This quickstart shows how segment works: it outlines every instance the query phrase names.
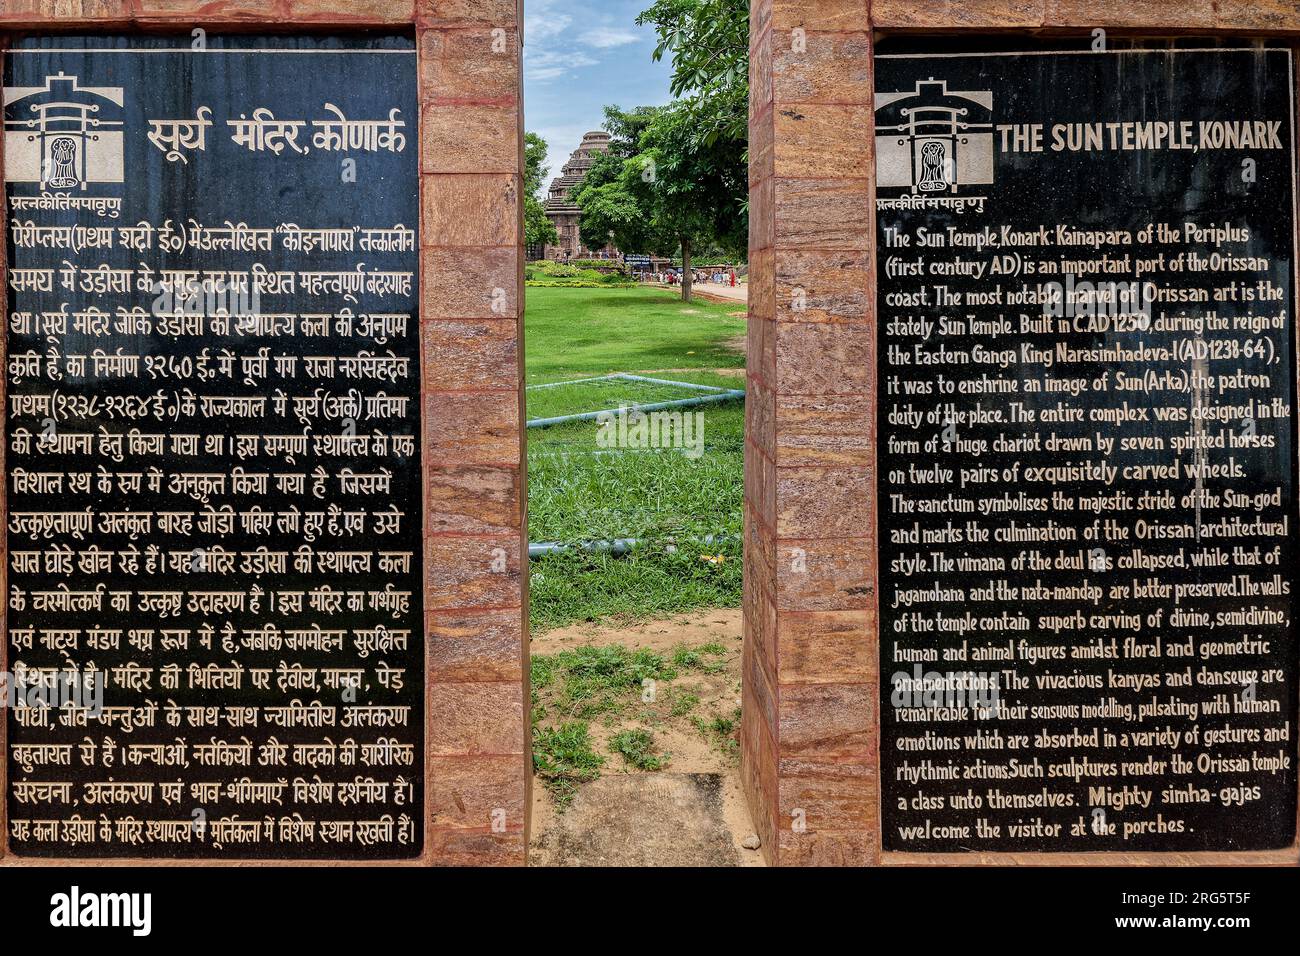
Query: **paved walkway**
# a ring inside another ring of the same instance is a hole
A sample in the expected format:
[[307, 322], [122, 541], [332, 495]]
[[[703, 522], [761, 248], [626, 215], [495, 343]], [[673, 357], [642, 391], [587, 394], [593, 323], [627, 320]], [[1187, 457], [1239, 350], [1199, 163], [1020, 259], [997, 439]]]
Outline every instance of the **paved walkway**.
[[709, 282], [699, 282], [692, 285], [693, 290], [710, 295], [743, 302], [747, 302], [747, 283], [739, 283], [734, 288], [727, 284], [717, 284]]

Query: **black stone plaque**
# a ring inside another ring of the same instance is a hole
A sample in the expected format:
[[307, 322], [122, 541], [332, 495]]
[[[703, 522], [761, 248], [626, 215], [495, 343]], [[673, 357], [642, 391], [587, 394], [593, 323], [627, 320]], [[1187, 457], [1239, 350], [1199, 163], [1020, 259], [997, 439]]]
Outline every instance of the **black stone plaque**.
[[880, 602], [883, 843], [887, 851], [1261, 851], [1293, 844], [1296, 825], [1297, 649], [1294, 622], [1296, 522], [1293, 73], [1289, 50], [1161, 50], [881, 56], [876, 60]]
[[416, 857], [423, 842], [423, 735], [422, 530], [417, 296], [418, 154], [416, 54], [410, 38], [206, 37], [49, 37], [20, 39], [4, 57], [4, 140], [7, 260], [7, 478], [8, 850], [34, 856], [348, 859]]

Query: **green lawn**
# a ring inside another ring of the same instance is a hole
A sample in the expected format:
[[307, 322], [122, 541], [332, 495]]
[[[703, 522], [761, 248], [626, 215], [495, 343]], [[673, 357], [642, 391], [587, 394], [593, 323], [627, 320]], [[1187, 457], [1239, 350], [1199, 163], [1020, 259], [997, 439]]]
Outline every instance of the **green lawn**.
[[[572, 551], [531, 562], [532, 626], [542, 628], [601, 618], [640, 618], [704, 607], [737, 606], [741, 589], [741, 506], [743, 482], [743, 401], [684, 409], [701, 414], [703, 453], [697, 456], [674, 449], [610, 449], [601, 446], [597, 422], [574, 423], [529, 431], [529, 520], [531, 541], [579, 542], [632, 536], [647, 542], [627, 556]], [[727, 344], [743, 335], [745, 324], [738, 304], [682, 303], [670, 291], [654, 289], [568, 289], [528, 288], [526, 337], [528, 383], [559, 381], [617, 372], [630, 372], [729, 388], [743, 388], [743, 378], [711, 371], [743, 368], [743, 355]], [[614, 408], [621, 402], [659, 401], [698, 394], [661, 386], [617, 381], [530, 391], [529, 418]]]
[[529, 384], [623, 371], [637, 372], [687, 368], [743, 368], [743, 354], [725, 344], [745, 332], [745, 318], [729, 314], [745, 311], [741, 303], [682, 302], [679, 294], [655, 287], [640, 286], [632, 288], [582, 289], [532, 287], [526, 290], [526, 371]]

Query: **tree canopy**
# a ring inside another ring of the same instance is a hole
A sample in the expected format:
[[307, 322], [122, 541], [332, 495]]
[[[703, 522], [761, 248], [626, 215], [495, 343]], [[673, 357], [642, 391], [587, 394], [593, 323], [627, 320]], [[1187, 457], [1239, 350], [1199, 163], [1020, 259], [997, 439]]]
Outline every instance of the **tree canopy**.
[[694, 135], [706, 143], [724, 140], [743, 145], [747, 141], [749, 12], [748, 0], [657, 0], [636, 20], [640, 25], [654, 25], [659, 41], [653, 56], [656, 61], [670, 54], [673, 65], [671, 91], [674, 96], [691, 101], [691, 111], [695, 122]]
[[607, 106], [605, 128], [611, 135], [610, 151], [593, 165], [572, 197], [582, 211], [581, 230], [584, 243], [597, 248], [611, 240], [626, 253], [645, 253], [668, 257], [680, 253], [683, 261], [683, 298], [690, 300], [691, 255], [713, 247], [742, 258], [747, 245], [748, 207], [747, 155], [749, 10], [747, 0], [656, 0], [638, 17], [637, 24], [653, 26], [659, 39], [653, 58], [672, 57], [671, 90], [675, 100], [666, 107], [643, 107], [627, 111]]
[[558, 242], [558, 235], [552, 222], [546, 217], [543, 205], [537, 195], [548, 172], [544, 164], [548, 148], [546, 143], [538, 134], [530, 132], [525, 134], [524, 171], [524, 202], [525, 242], [529, 245], [541, 245]]

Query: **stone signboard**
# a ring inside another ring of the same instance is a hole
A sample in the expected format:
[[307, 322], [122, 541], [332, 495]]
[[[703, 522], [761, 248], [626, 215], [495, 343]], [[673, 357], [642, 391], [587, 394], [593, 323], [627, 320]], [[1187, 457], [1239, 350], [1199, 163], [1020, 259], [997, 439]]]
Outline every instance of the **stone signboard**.
[[346, 40], [249, 36], [179, 51], [171, 38], [61, 36], [20, 40], [6, 55], [4, 77], [4, 163], [8, 222], [7, 468], [9, 669], [19, 704], [8, 711], [8, 848], [16, 855], [360, 859], [418, 857], [424, 829], [424, 658], [418, 294], [418, 110], [414, 43], [399, 36]]
[[1296, 557], [1294, 112], [1291, 51], [1259, 48], [878, 56], [875, 77], [881, 819], [884, 849], [909, 852], [1270, 850], [1290, 846], [1295, 839], [1297, 682], [1294, 579]]

